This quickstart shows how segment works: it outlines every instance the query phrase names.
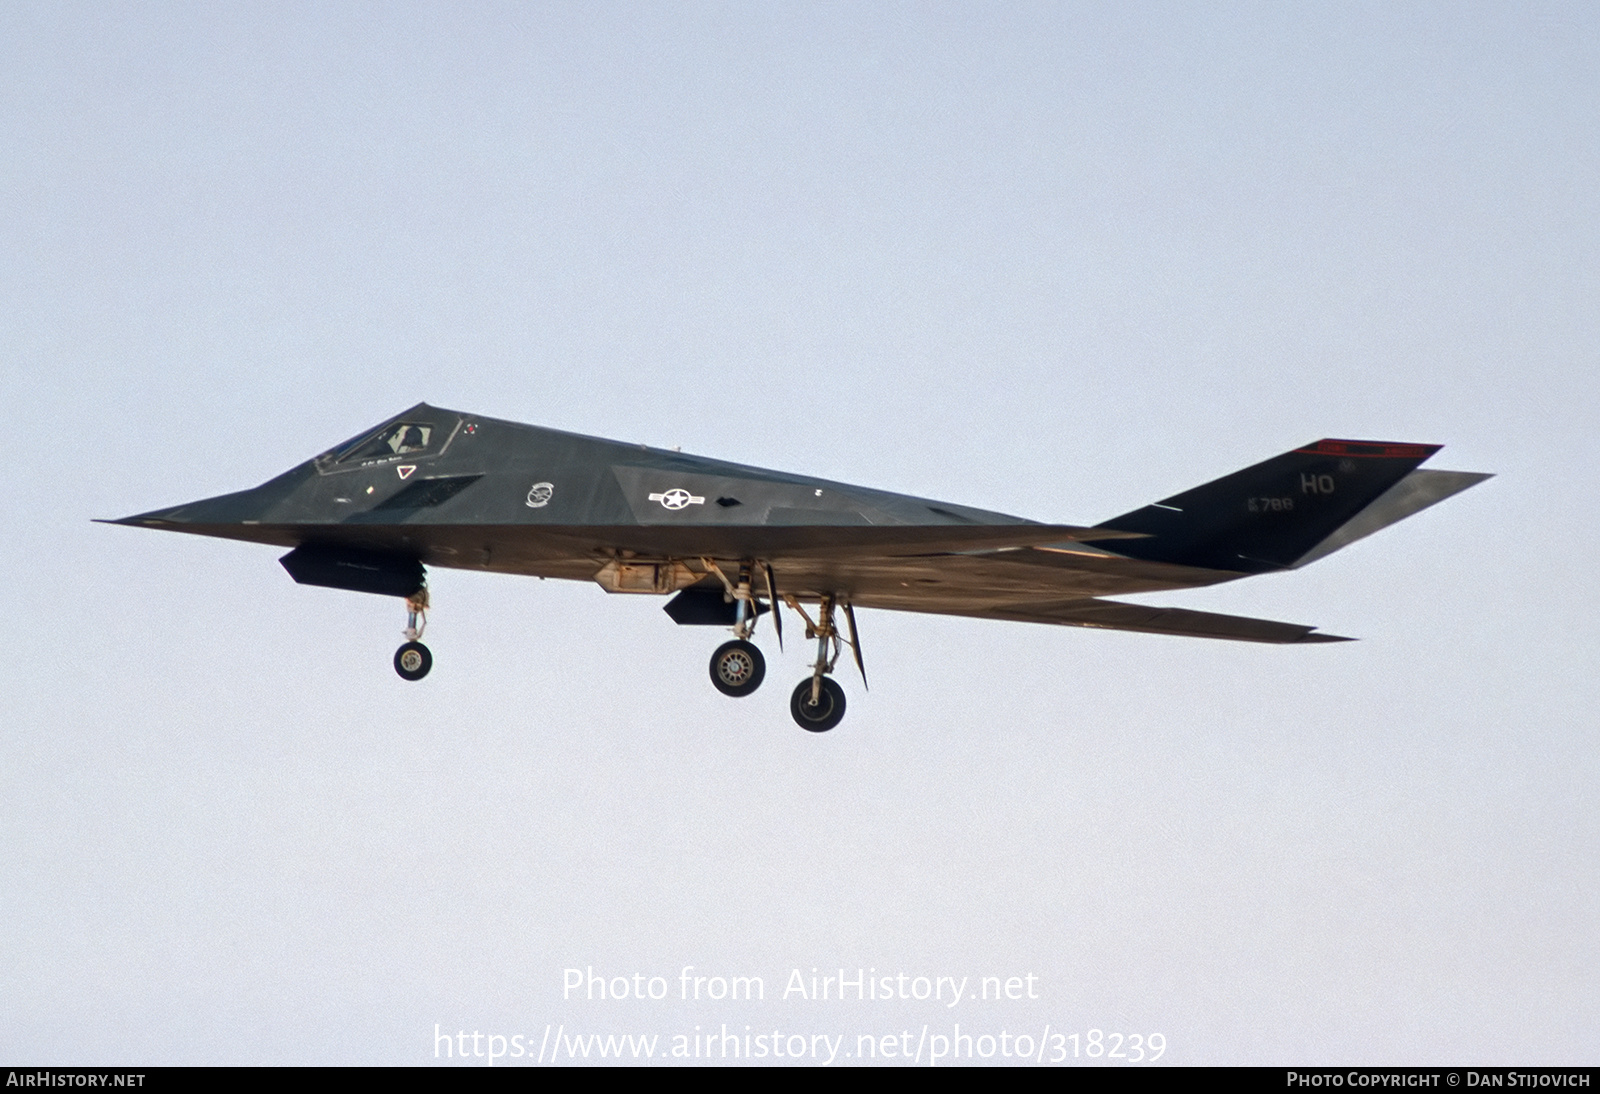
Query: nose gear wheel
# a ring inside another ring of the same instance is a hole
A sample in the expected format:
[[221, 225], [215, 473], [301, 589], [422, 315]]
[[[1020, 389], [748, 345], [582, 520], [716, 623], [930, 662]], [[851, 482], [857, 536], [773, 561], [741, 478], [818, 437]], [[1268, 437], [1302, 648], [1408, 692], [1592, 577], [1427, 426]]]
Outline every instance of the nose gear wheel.
[[432, 665], [432, 657], [428, 647], [419, 642], [411, 641], [405, 643], [398, 648], [394, 657], [394, 666], [397, 673], [404, 679], [410, 681], [420, 680], [428, 674]]

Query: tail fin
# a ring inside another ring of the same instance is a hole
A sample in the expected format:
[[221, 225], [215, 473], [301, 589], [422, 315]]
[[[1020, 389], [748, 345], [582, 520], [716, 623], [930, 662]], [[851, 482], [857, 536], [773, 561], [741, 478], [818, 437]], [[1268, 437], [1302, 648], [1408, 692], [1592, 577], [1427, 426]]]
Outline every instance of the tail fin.
[[1489, 477], [1473, 473], [1417, 471], [1418, 466], [1442, 447], [1433, 445], [1324, 439], [1109, 521], [1099, 527], [1143, 533], [1151, 538], [1116, 542], [1116, 553], [1147, 560], [1245, 573], [1289, 568], [1312, 561]]

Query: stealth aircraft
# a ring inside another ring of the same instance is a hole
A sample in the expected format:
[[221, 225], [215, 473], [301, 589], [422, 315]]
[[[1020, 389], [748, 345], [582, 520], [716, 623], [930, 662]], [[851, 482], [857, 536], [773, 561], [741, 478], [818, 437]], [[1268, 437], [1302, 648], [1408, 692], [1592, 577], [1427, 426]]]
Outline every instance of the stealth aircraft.
[[748, 697], [762, 684], [766, 662], [751, 638], [763, 613], [782, 642], [782, 607], [797, 614], [817, 659], [789, 698], [792, 716], [805, 730], [824, 732], [840, 723], [847, 699], [833, 672], [845, 646], [866, 680], [855, 608], [872, 608], [1281, 644], [1345, 641], [1303, 625], [1110, 600], [1108, 596], [1191, 588], [1302, 566], [1490, 477], [1483, 474], [1419, 468], [1438, 445], [1324, 439], [1091, 527], [1040, 523], [969, 507], [574, 434], [420, 404], [252, 489], [124, 518], [117, 523], [289, 547], [281, 562], [296, 582], [401, 598], [407, 607], [406, 640], [393, 657], [397, 674], [413, 682], [429, 674], [433, 656], [420, 641], [429, 601], [425, 566], [597, 582], [608, 593], [671, 596], [664, 609], [677, 624], [731, 627], [734, 637], [715, 649], [710, 680], [725, 696]]

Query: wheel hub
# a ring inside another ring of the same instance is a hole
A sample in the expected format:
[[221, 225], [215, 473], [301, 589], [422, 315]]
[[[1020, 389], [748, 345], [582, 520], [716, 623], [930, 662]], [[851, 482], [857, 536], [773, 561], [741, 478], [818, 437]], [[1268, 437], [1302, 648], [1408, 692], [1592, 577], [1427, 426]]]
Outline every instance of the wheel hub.
[[747, 682], [753, 672], [753, 665], [750, 659], [740, 651], [735, 651], [723, 656], [719, 666], [719, 671], [722, 677], [727, 683], [737, 686]]

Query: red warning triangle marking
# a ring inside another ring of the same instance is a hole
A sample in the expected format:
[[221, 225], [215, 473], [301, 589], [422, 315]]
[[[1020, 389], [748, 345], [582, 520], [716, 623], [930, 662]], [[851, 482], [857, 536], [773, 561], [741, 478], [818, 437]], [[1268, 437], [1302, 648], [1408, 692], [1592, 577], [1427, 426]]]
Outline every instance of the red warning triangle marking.
[[408, 478], [416, 469], [416, 465], [408, 465], [404, 466], [399, 466], [397, 469], [399, 476], [402, 480]]

